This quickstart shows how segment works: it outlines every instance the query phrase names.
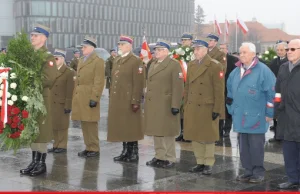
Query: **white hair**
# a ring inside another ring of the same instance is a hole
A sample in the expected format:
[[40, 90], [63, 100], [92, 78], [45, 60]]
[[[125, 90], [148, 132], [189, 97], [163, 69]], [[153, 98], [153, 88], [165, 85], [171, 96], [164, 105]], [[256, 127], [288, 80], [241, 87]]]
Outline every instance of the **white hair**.
[[249, 48], [250, 52], [256, 53], [256, 47], [253, 43], [249, 42], [243, 42], [241, 46], [242, 47], [243, 46], [247, 46]]
[[280, 42], [282, 43], [278, 43], [276, 46], [276, 49], [279, 45], [283, 45], [285, 49], [288, 48], [288, 44], [285, 42]]

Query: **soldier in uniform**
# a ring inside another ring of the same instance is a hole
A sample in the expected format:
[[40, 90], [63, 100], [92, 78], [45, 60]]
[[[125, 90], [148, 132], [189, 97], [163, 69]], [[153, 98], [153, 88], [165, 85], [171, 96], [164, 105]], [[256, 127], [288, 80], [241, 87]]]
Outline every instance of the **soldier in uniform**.
[[94, 157], [99, 156], [100, 146], [99, 148], [98, 126], [98, 122], [100, 119], [100, 98], [102, 94], [104, 87], [105, 77], [104, 60], [98, 57], [98, 56], [94, 50], [97, 46], [96, 43], [96, 39], [87, 36], [84, 40], [82, 46], [83, 57], [79, 60], [76, 78], [75, 81], [75, 87], [73, 95], [72, 108], [72, 120], [76, 120], [81, 121], [81, 123], [84, 141], [86, 148], [84, 151], [78, 153], [78, 157]]
[[71, 60], [70, 67], [75, 70], [76, 73], [77, 69], [80, 56], [80, 51], [77, 49], [76, 49], [73, 51], [74, 55], [73, 59]]
[[114, 158], [114, 161], [137, 162], [139, 158], [138, 151], [138, 140], [143, 139], [144, 135], [142, 128], [142, 117], [140, 108], [143, 90], [144, 76], [144, 68], [142, 60], [132, 53], [133, 38], [122, 34], [118, 43], [119, 52], [113, 63], [113, 67], [111, 75], [111, 80], [112, 79], [109, 103], [108, 118], [108, 128], [107, 141], [114, 142], [123, 142], [123, 149], [120, 155]]
[[194, 41], [194, 54], [196, 59], [188, 64], [188, 68], [187, 79], [185, 84], [184, 97], [184, 139], [190, 140], [192, 141], [192, 145], [197, 162], [196, 166], [190, 169], [190, 172], [201, 172], [205, 175], [210, 175], [212, 172], [212, 167], [215, 161], [214, 155], [215, 149], [215, 143], [219, 138], [218, 123], [219, 125], [219, 116], [222, 109], [224, 97], [224, 77], [223, 70], [219, 62], [211, 58], [208, 54], [208, 41], [202, 38]]
[[56, 49], [54, 53], [55, 58], [58, 71], [58, 75], [51, 92], [52, 104], [51, 102], [53, 125], [52, 123], [54, 139], [53, 148], [49, 149], [48, 148], [48, 152], [61, 153], [67, 151], [68, 132], [70, 117], [72, 102], [72, 98], [74, 86], [74, 78], [75, 74], [74, 70], [66, 66], [65, 61], [66, 52], [61, 50]]
[[111, 56], [106, 60], [105, 64], [105, 68], [106, 84], [106, 89], [109, 89], [110, 92], [111, 78], [111, 73], [113, 66], [112, 66], [114, 58], [118, 55], [117, 54], [116, 49], [111, 49], [110, 52]]
[[[192, 47], [193, 35], [190, 33], [186, 33], [188, 32], [184, 33], [183, 34], [181, 37], [181, 46], [184, 47], [190, 47], [192, 50], [191, 45]], [[180, 117], [181, 117], [180, 122], [181, 129], [180, 134], [175, 140], [178, 141], [186, 142], [190, 142], [189, 140], [185, 140], [183, 137], [183, 123], [184, 123], [183, 119], [183, 115], [184, 109], [183, 111], [183, 106], [181, 106]]]
[[170, 43], [160, 39], [156, 44], [155, 48], [156, 62], [152, 63], [149, 70], [147, 84], [145, 100], [145, 135], [154, 136], [155, 157], [146, 163], [146, 165], [151, 166], [167, 168], [172, 168], [175, 164], [176, 159], [175, 144], [175, 136], [179, 134], [180, 120], [180, 109], [184, 86], [183, 79], [183, 74], [179, 62], [169, 57]]
[[[225, 76], [227, 68], [227, 65], [226, 54], [219, 49], [217, 45], [218, 43], [219, 37], [218, 35], [214, 33], [210, 33], [207, 37], [209, 40], [209, 50], [208, 55], [213, 59], [217, 60], [222, 66], [222, 72], [224, 75]], [[222, 109], [220, 113], [219, 128], [220, 137], [223, 137], [224, 126], [225, 114], [225, 98], [223, 101]], [[223, 79], [224, 83], [224, 93], [225, 91], [225, 79]]]
[[47, 26], [37, 25], [36, 26], [31, 33], [31, 43], [35, 50], [39, 50], [45, 53], [46, 57], [45, 62], [41, 68], [41, 72], [43, 89], [43, 93], [42, 93], [47, 113], [45, 117], [42, 115], [38, 121], [39, 129], [39, 135], [35, 141], [35, 142], [31, 144], [32, 154], [32, 162], [25, 169], [21, 169], [20, 173], [24, 175], [36, 176], [42, 174], [46, 173], [46, 164], [45, 162], [47, 154], [47, 143], [53, 139], [52, 123], [51, 100], [50, 89], [51, 89], [56, 79], [58, 72], [56, 67], [56, 63], [54, 57], [50, 54], [45, 46], [46, 41], [50, 34], [50, 30]]

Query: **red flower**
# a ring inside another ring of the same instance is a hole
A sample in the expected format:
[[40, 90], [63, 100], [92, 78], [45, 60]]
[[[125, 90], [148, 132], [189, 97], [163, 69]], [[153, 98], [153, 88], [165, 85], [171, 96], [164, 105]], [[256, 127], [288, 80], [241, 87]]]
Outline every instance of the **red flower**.
[[4, 127], [4, 125], [2, 121], [0, 121], [0, 129], [1, 131]]
[[24, 129], [24, 124], [23, 123], [19, 125], [18, 127], [22, 132]]
[[22, 117], [24, 118], [28, 118], [29, 114], [26, 110], [23, 110], [22, 113]]
[[18, 124], [17, 123], [12, 123], [10, 126], [12, 127], [10, 128], [14, 128], [13, 129], [18, 127]]
[[10, 112], [11, 112], [11, 111], [13, 107], [10, 105], [7, 106], [7, 111]]
[[17, 107], [13, 108], [12, 107], [11, 113], [14, 115], [16, 115], [20, 113], [20, 109]]
[[9, 124], [9, 126], [12, 122], [11, 117], [8, 117], [7, 120], [7, 124]]
[[17, 116], [14, 116], [12, 121], [17, 124], [22, 120]]
[[177, 59], [178, 57], [179, 59], [179, 55], [175, 54], [174, 53], [173, 58]]

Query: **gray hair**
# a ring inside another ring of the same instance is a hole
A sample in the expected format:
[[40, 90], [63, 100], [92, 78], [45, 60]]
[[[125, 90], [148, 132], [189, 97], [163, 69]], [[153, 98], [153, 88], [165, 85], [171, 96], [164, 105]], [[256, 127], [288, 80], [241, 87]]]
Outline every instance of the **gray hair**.
[[287, 42], [280, 42], [282, 43], [278, 43], [276, 46], [276, 49], [279, 45], [283, 45], [285, 49], [289, 47], [288, 46]]
[[243, 46], [247, 46], [249, 48], [250, 52], [256, 53], [256, 47], [253, 43], [249, 42], [243, 42], [241, 46], [242, 47]]

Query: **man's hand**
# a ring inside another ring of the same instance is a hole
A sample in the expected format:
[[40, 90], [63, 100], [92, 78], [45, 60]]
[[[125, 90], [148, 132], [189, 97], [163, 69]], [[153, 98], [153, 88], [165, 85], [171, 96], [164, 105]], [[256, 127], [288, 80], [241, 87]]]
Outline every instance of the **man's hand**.
[[67, 114], [71, 113], [71, 109], [64, 109], [64, 113]]
[[273, 118], [266, 117], [266, 122], [269, 122], [273, 120]]
[[213, 111], [212, 116], [212, 120], [218, 119], [217, 118], [219, 115], [219, 113], [214, 113]]
[[92, 108], [97, 106], [97, 102], [96, 102], [92, 100], [90, 100], [89, 106]]
[[132, 111], [135, 113], [140, 109], [140, 105], [132, 104]]
[[178, 114], [179, 113], [179, 109], [175, 108], [171, 108], [171, 111], [174, 116]]

